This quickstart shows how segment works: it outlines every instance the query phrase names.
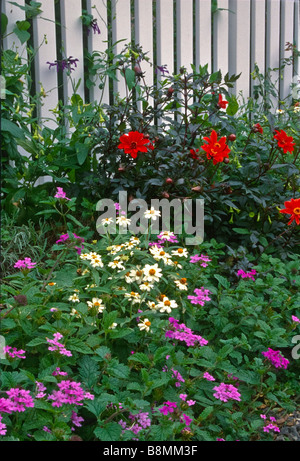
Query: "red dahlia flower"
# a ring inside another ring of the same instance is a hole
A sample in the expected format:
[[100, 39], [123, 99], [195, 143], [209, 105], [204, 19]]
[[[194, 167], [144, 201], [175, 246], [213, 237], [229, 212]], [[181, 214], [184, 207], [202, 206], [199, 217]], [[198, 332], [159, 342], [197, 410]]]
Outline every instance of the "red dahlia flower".
[[252, 128], [253, 132], [258, 132], [262, 134], [263, 134], [263, 129], [259, 123], [258, 123], [254, 125], [253, 126]]
[[190, 155], [193, 159], [197, 159], [199, 158], [198, 155], [199, 149], [193, 150], [195, 149], [190, 149]]
[[226, 109], [226, 105], [228, 104], [228, 101], [222, 99], [222, 94], [219, 94], [218, 105], [219, 108]]
[[119, 149], [123, 149], [125, 153], [131, 155], [131, 157], [135, 159], [137, 156], [138, 152], [147, 152], [147, 149], [146, 144], [149, 144], [149, 140], [145, 138], [143, 134], [137, 131], [131, 131], [127, 134], [123, 134], [125, 135], [120, 136], [120, 143], [118, 146]]
[[300, 198], [296, 199], [292, 199], [289, 201], [284, 202], [285, 208], [285, 209], [280, 210], [280, 213], [290, 214], [291, 216], [290, 220], [287, 225], [289, 225], [295, 220], [298, 226], [300, 223]]
[[215, 165], [219, 162], [223, 162], [224, 158], [228, 158], [228, 153], [231, 151], [226, 143], [226, 137], [221, 137], [218, 142], [216, 130], [212, 130], [211, 137], [204, 137], [203, 139], [209, 143], [205, 144], [200, 147], [205, 151], [206, 151], [207, 157], [209, 159], [213, 159], [213, 164]]
[[277, 134], [275, 136], [274, 134], [274, 139], [278, 140], [277, 141], [278, 147], [282, 148], [284, 153], [289, 152], [291, 152], [292, 153], [294, 149], [295, 143], [293, 143], [293, 138], [292, 136], [288, 136], [284, 130], [281, 130], [280, 132], [277, 130], [275, 130]]

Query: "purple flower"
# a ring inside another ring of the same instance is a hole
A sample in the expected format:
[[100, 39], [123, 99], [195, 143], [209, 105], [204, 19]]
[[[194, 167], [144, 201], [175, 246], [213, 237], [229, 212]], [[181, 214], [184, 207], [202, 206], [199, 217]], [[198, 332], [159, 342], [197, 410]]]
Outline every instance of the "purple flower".
[[209, 301], [212, 299], [207, 295], [211, 293], [210, 290], [206, 289], [203, 288], [205, 287], [201, 287], [200, 289], [195, 288], [194, 293], [196, 293], [196, 296], [190, 295], [189, 294], [188, 299], [190, 299], [192, 304], [198, 304], [204, 307], [205, 301]]
[[167, 71], [167, 67], [166, 65], [158, 66], [157, 64], [157, 67], [155, 71], [157, 74], [157, 70], [159, 70], [161, 72], [164, 77], [165, 73], [169, 73], [168, 69]]
[[244, 278], [249, 278], [253, 280], [254, 282], [255, 280], [254, 275], [256, 274], [256, 270], [253, 269], [249, 272], [245, 272], [244, 270], [240, 269], [239, 271], [238, 269], [237, 276], [241, 276], [244, 280]]
[[268, 351], [263, 351], [262, 354], [264, 356], [276, 367], [274, 368], [282, 368], [286, 369], [288, 364], [289, 364], [289, 360], [285, 358], [281, 355], [280, 351], [276, 351], [271, 349], [272, 348], [268, 348]]
[[[90, 26], [92, 29], [94, 34], [99, 33], [97, 34], [101, 34], [101, 32], [98, 25], [97, 20], [96, 18], [92, 20]], [[88, 28], [87, 31], [88, 37], [90, 33], [90, 28]]]
[[4, 354], [8, 354], [11, 358], [15, 358], [24, 359], [27, 357], [23, 354], [25, 354], [25, 351], [21, 349], [18, 351], [15, 347], [13, 348], [10, 346], [5, 346], [3, 349]]
[[188, 328], [185, 324], [179, 324], [178, 320], [170, 316], [169, 321], [171, 324], [173, 329], [166, 331], [165, 337], [179, 340], [185, 342], [187, 346], [193, 346], [198, 343], [202, 346], [208, 345], [208, 341], [198, 335], [195, 335], [192, 330]]
[[70, 56], [71, 57], [60, 60], [56, 60], [52, 63], [47, 61], [47, 64], [49, 64], [49, 69], [51, 69], [51, 67], [56, 67], [57, 72], [61, 70], [62, 71], [64, 71], [66, 69], [71, 72], [72, 71], [75, 69], [70, 66], [75, 65], [75, 67], [77, 67], [77, 63], [79, 60]]
[[23, 260], [19, 260], [15, 263], [14, 267], [16, 268], [25, 269], [30, 269], [34, 268], [37, 263], [32, 262], [31, 259], [32, 258], [26, 258]]
[[60, 187], [57, 187], [57, 192], [55, 196], [53, 197], [58, 198], [60, 198], [68, 200], [70, 200], [70, 199], [66, 197], [66, 193], [62, 190], [64, 189]]
[[237, 388], [230, 384], [221, 383], [220, 385], [213, 388], [216, 392], [213, 394], [216, 399], [220, 399], [221, 401], [226, 402], [230, 399], [239, 401], [241, 400], [240, 396], [242, 395], [238, 392]]

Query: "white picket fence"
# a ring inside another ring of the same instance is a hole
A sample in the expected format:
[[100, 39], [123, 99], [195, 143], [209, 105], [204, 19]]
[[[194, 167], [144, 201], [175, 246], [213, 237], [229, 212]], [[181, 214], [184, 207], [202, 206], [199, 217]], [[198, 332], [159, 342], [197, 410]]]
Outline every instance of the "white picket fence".
[[[141, 45], [153, 63], [160, 66], [165, 65], [170, 73], [177, 72], [182, 65], [189, 69], [192, 62], [197, 66], [208, 64], [209, 71], [221, 70], [223, 75], [242, 73], [233, 90], [238, 97], [241, 91], [245, 98], [252, 94], [252, 84], [250, 74], [256, 62], [262, 73], [268, 68], [277, 68], [282, 59], [290, 56], [290, 52], [285, 51], [286, 42], [294, 43], [299, 50], [300, 38], [300, 0], [217, 0], [218, 11], [212, 13], [212, 0], [134, 0], [134, 15], [131, 10], [132, 0], [111, 0], [112, 17], [108, 17], [107, 0], [86, 0], [86, 8], [98, 22], [102, 34], [89, 33], [88, 42], [89, 51], [103, 51], [107, 48], [108, 32], [107, 25], [112, 24], [112, 43], [125, 39], [116, 45], [116, 53], [120, 52], [126, 43], [130, 42], [134, 33], [136, 43]], [[77, 92], [84, 98], [83, 40], [82, 11], [82, 0], [59, 0], [59, 18], [54, 0], [40, 0], [42, 13], [33, 20], [33, 33], [34, 47], [38, 49], [34, 63], [36, 90], [42, 85], [47, 95], [40, 110], [40, 117], [45, 120], [52, 115], [49, 111], [58, 104], [58, 76], [55, 67], [50, 69], [46, 61], [54, 62], [57, 58], [57, 42], [55, 20], [61, 24], [61, 41], [58, 45], [63, 48], [65, 57], [73, 56], [79, 60], [77, 68], [72, 72], [72, 78], [76, 81], [81, 81]], [[11, 34], [16, 21], [25, 20], [25, 12], [7, 0], [2, 0], [2, 11], [7, 15], [9, 22], [4, 47], [18, 49], [18, 53], [27, 59], [26, 44], [21, 44], [15, 34]], [[295, 68], [287, 67], [278, 83], [281, 98], [288, 96], [293, 78], [300, 74], [300, 58]], [[143, 66], [148, 85], [153, 83], [155, 67], [145, 64]], [[125, 83], [123, 78], [114, 83], [114, 91], [119, 93], [121, 97], [125, 97]], [[70, 79], [65, 78], [63, 87], [65, 101], [72, 95]], [[95, 87], [90, 89], [89, 100], [100, 100], [101, 91]], [[102, 99], [104, 103], [111, 103], [107, 83]], [[154, 56], [154, 37], [156, 33], [156, 53]], [[24, 6], [25, 0], [16, 0], [19, 5]]]

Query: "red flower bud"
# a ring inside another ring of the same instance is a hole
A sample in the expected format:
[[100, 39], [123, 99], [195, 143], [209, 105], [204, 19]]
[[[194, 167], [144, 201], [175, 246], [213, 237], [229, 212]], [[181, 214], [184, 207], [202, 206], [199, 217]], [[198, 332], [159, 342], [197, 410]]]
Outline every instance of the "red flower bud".
[[236, 135], [232, 133], [232, 134], [229, 135], [228, 138], [229, 141], [235, 141], [236, 139]]
[[166, 183], [167, 184], [172, 184], [173, 183], [173, 179], [169, 177], [168, 178], [167, 177], [165, 181]]
[[161, 195], [162, 195], [163, 198], [169, 199], [170, 195], [167, 193], [169, 192], [163, 191]]
[[202, 192], [203, 190], [204, 189], [200, 186], [196, 186], [191, 189], [191, 190], [195, 192]]

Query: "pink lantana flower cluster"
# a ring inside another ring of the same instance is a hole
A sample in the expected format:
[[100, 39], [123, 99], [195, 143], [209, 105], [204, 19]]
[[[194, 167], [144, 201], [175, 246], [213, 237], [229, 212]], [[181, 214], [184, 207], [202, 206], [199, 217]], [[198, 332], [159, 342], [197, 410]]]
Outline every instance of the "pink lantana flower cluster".
[[[275, 424], [272, 423], [276, 423], [276, 418], [271, 416], [269, 419], [271, 421], [266, 425], [264, 426], [263, 431], [269, 433], [271, 429], [272, 430], [279, 433], [280, 431], [279, 427]], [[267, 419], [266, 415], [262, 414], [261, 413], [260, 417], [265, 420]]]
[[204, 346], [208, 344], [208, 341], [203, 338], [199, 335], [194, 334], [192, 330], [183, 323], [179, 324], [178, 320], [170, 316], [169, 321], [173, 329], [167, 330], [164, 337], [174, 339], [185, 342], [187, 346], [194, 346], [198, 343], [200, 346]]
[[126, 421], [120, 420], [119, 423], [123, 429], [122, 433], [123, 433], [127, 430], [131, 430], [134, 434], [138, 434], [141, 430], [145, 429], [151, 425], [151, 421], [149, 417], [149, 413], [147, 412], [139, 412], [139, 413], [135, 415], [130, 413], [128, 418], [132, 421], [132, 425], [127, 425]]
[[189, 295], [188, 298], [192, 304], [198, 304], [202, 306], [204, 306], [205, 302], [211, 300], [208, 295], [211, 293], [210, 290], [206, 289], [204, 289], [204, 287], [199, 288], [201, 289], [196, 288], [193, 292], [197, 295], [196, 296], [192, 295]]
[[21, 349], [19, 350], [18, 351], [15, 347], [13, 348], [10, 346], [5, 346], [3, 349], [4, 354], [6, 354], [10, 357], [13, 358], [25, 359], [26, 358], [25, 353], [25, 351]]
[[213, 394], [215, 398], [220, 400], [224, 402], [226, 402], [229, 400], [233, 400], [240, 401], [241, 399], [241, 395], [236, 387], [230, 384], [221, 383], [220, 385], [213, 388], [216, 392]]
[[[73, 235], [75, 239], [80, 241], [81, 242], [81, 246], [80, 247], [76, 246], [75, 247], [76, 250], [79, 255], [81, 254], [82, 250], [84, 247], [83, 243], [85, 239], [79, 236], [78, 236], [74, 233]], [[61, 243], [65, 243], [68, 239], [69, 241], [70, 237], [69, 234], [62, 234], [59, 239], [55, 242], [56, 244]]]
[[64, 192], [62, 187], [57, 187], [57, 192], [54, 197], [56, 198], [70, 200], [67, 196], [66, 198], [66, 193]]
[[[34, 407], [34, 402], [29, 390], [27, 390], [16, 388], [11, 388], [10, 390], [5, 392], [9, 398], [8, 407], [9, 411], [5, 411], [10, 413], [13, 412], [23, 412], [27, 409], [25, 408], [30, 408]], [[0, 405], [0, 411], [4, 411], [1, 408], [1, 402]]]
[[31, 258], [26, 258], [23, 260], [19, 260], [15, 263], [14, 268], [25, 269], [31, 269], [35, 267], [37, 263], [31, 261]]
[[54, 333], [54, 339], [52, 339], [46, 338], [47, 342], [53, 345], [49, 347], [48, 346], [48, 350], [53, 351], [58, 351], [61, 355], [72, 356], [72, 353], [66, 349], [64, 345], [58, 342], [59, 339], [63, 338], [63, 336], [61, 333], [57, 332], [58, 333]]
[[205, 267], [209, 266], [206, 264], [212, 260], [208, 258], [208, 256], [201, 254], [200, 256], [197, 254], [192, 256], [191, 257], [189, 262], [192, 263], [196, 263], [201, 262], [200, 266]]
[[254, 275], [256, 275], [256, 270], [254, 269], [250, 270], [252, 271], [246, 272], [245, 271], [241, 269], [237, 271], [237, 276], [241, 276], [244, 280], [244, 278], [249, 278], [253, 280], [254, 282], [255, 280]]
[[81, 384], [74, 381], [64, 380], [57, 384], [59, 390], [54, 390], [53, 393], [48, 396], [48, 400], [52, 400], [52, 407], [60, 407], [64, 404], [68, 404], [83, 405], [82, 401], [86, 399], [94, 400], [94, 396], [88, 392], [86, 392], [81, 388]]
[[285, 358], [281, 355], [280, 351], [276, 351], [270, 348], [269, 347], [267, 351], [263, 351], [262, 354], [265, 357], [276, 367], [274, 368], [282, 368], [286, 369], [289, 363], [289, 360]]

